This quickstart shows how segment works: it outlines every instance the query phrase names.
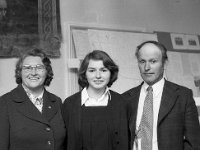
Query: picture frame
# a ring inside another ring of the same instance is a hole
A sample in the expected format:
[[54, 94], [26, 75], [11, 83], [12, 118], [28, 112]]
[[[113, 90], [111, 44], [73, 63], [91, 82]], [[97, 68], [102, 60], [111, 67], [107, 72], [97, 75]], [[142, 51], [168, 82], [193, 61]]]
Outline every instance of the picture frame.
[[186, 35], [186, 37], [187, 45], [188, 49], [195, 50], [199, 50], [200, 52], [200, 47], [199, 40], [197, 35]]
[[174, 50], [182, 50], [180, 51], [184, 50], [188, 52], [200, 52], [200, 45], [198, 35], [184, 34], [180, 34], [172, 33], [170, 34], [172, 45]]
[[60, 57], [60, 46], [62, 39], [61, 33], [60, 16], [59, 0], [1, 0], [0, 5], [0, 57], [2, 58], [17, 57], [28, 49], [35, 47], [42, 48], [46, 53], [49, 57]]
[[174, 49], [187, 49], [186, 38], [184, 34], [179, 34], [171, 33], [170, 36], [171, 36], [171, 40], [173, 48]]

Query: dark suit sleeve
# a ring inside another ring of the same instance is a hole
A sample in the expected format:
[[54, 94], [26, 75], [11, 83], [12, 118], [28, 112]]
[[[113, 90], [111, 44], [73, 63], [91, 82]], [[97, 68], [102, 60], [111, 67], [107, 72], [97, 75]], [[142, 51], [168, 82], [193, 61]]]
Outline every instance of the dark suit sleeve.
[[3, 150], [9, 150], [9, 124], [8, 113], [6, 101], [1, 97], [0, 100], [0, 149]]
[[184, 150], [192, 150], [190, 149], [196, 150], [200, 150], [200, 127], [198, 117], [198, 113], [197, 108], [195, 104], [195, 102], [193, 98], [192, 92], [190, 89], [187, 94], [187, 100], [185, 114], [185, 126], [184, 131], [185, 135], [184, 146]]

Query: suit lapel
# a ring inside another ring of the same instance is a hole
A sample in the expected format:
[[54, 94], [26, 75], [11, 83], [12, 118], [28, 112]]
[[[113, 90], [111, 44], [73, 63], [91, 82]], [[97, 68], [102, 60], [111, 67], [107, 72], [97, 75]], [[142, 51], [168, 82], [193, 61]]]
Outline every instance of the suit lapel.
[[177, 97], [178, 96], [176, 91], [179, 89], [173, 84], [168, 81], [165, 81], [165, 83], [162, 96], [161, 101], [159, 112], [158, 119], [158, 126], [161, 122], [172, 108], [176, 101]]
[[15, 90], [13, 94], [15, 98], [13, 101], [14, 101], [17, 107], [17, 110], [22, 114], [28, 118], [33, 120], [48, 124], [47, 120], [43, 117], [39, 111], [29, 99], [26, 93], [21, 85], [19, 85]]
[[57, 105], [55, 97], [52, 97], [45, 89], [43, 97], [44, 106], [43, 104], [43, 111], [42, 115], [49, 121], [54, 117], [57, 112], [59, 108], [59, 106]]
[[132, 138], [134, 138], [133, 136], [135, 136], [136, 123], [137, 113], [138, 104], [139, 100], [140, 92], [142, 84], [140, 85], [133, 90], [129, 92], [130, 96], [129, 101], [130, 101], [129, 105], [130, 103], [130, 107], [129, 111], [130, 109], [129, 116], [130, 116], [129, 119], [129, 128], [131, 132], [132, 136]]

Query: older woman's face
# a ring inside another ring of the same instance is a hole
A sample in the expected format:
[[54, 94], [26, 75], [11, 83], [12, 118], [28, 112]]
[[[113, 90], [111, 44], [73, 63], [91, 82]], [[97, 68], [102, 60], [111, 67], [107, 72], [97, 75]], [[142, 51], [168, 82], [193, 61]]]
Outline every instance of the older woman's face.
[[22, 64], [22, 70], [21, 74], [22, 78], [22, 82], [25, 87], [32, 91], [40, 90], [43, 89], [44, 85], [44, 82], [46, 78], [47, 74], [46, 68], [45, 67], [40, 57], [36, 56], [29, 56], [25, 58]]

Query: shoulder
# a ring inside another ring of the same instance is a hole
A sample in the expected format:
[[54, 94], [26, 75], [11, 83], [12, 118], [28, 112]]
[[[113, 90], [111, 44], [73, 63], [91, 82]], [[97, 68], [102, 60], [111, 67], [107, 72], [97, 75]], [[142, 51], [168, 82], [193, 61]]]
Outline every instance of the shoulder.
[[48, 91], [45, 92], [47, 93], [49, 97], [52, 97], [56, 99], [60, 99], [60, 97]]
[[62, 102], [61, 98], [54, 94], [50, 92], [45, 89], [43, 96], [43, 98], [47, 105], [48, 104], [55, 105], [59, 110], [62, 106]]
[[163, 91], [163, 95], [165, 95], [165, 97], [171, 97], [171, 98], [173, 97], [180, 101], [183, 104], [185, 104], [189, 102], [195, 103], [193, 95], [193, 91], [190, 89], [184, 86], [180, 85], [177, 84], [169, 81], [166, 81], [164, 87]]
[[4, 103], [9, 101], [14, 98], [17, 93], [18, 93], [19, 96], [19, 93], [17, 91], [17, 87], [15, 88], [1, 96], [0, 99], [0, 103]]
[[80, 98], [81, 100], [81, 91], [78, 92], [68, 97], [64, 100], [64, 105], [67, 104], [71, 104], [76, 103]]
[[192, 91], [192, 90], [184, 86], [168, 81], [165, 81], [164, 89], [165, 88], [181, 93], [184, 94], [191, 93]]
[[66, 119], [73, 110], [79, 111], [77, 110], [80, 108], [81, 104], [81, 92], [78, 92], [66, 98], [63, 103], [62, 108], [63, 116], [65, 119], [66, 121]]
[[11, 92], [6, 93], [0, 97], [0, 109], [1, 113], [8, 109], [10, 107], [14, 105], [12, 105], [13, 99], [15, 99], [15, 95], [17, 94], [19, 95], [21, 94], [17, 92], [16, 89], [16, 88], [10, 91]]
[[109, 90], [110, 92], [111, 98], [114, 99], [120, 100], [124, 99], [122, 95], [115, 91], [111, 90]]
[[114, 96], [118, 96], [121, 97], [121, 96], [118, 92], [111, 90], [109, 90], [110, 94]]
[[120, 105], [127, 103], [126, 102], [126, 101], [123, 96], [115, 91], [110, 90], [111, 100], [114, 102], [119, 104]]
[[61, 102], [62, 102], [61, 98], [58, 96], [50, 92], [45, 90], [45, 92], [48, 96], [48, 98], [53, 99], [60, 103]]
[[128, 90], [123, 93], [122, 94], [123, 97], [125, 98], [129, 98], [136, 95], [140, 92], [141, 86], [141, 85], [134, 87]]

